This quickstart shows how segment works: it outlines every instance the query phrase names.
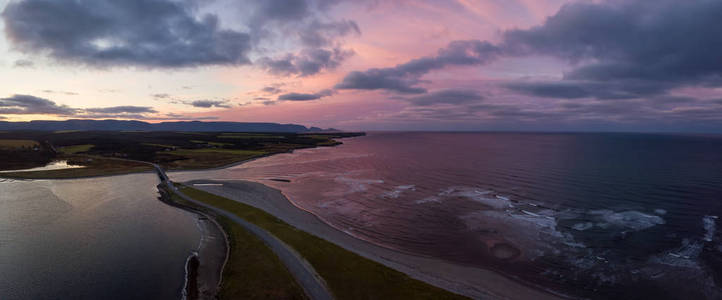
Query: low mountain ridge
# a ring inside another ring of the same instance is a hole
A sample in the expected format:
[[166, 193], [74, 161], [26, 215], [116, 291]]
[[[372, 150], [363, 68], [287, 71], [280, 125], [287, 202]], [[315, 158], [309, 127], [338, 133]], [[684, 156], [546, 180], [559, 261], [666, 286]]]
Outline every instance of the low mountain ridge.
[[212, 122], [190, 121], [151, 123], [141, 121], [127, 120], [84, 120], [73, 119], [61, 121], [50, 121], [40, 120], [25, 122], [14, 122], [0, 121], [0, 130], [10, 131], [11, 130], [31, 130], [48, 131], [71, 130], [116, 131], [179, 131], [202, 132], [220, 132], [224, 131], [247, 132], [297, 132], [326, 131], [319, 128], [308, 129], [306, 126], [295, 124], [263, 123], [259, 122]]

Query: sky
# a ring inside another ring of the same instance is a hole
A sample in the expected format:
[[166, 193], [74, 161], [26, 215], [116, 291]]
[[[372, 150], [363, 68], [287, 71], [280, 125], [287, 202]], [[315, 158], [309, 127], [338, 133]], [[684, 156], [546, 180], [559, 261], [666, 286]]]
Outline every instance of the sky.
[[290, 123], [350, 130], [633, 131], [722, 133], [722, 0], [608, 0], [420, 0], [265, 0], [0, 0], [0, 121], [84, 119], [131, 119], [152, 122], [187, 120]]

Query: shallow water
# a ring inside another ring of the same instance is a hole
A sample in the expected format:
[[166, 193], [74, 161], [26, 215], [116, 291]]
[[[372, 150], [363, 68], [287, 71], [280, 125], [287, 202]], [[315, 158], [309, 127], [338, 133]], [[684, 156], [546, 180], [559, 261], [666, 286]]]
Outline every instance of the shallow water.
[[0, 299], [179, 299], [185, 278], [184, 263], [189, 254], [197, 248], [200, 238], [195, 215], [166, 205], [159, 201], [156, 187], [158, 180], [156, 174], [137, 174], [121, 176], [71, 180], [48, 180], [20, 181], [0, 179]]
[[67, 163], [67, 161], [61, 160], [59, 161], [55, 161], [51, 162], [44, 166], [40, 167], [26, 169], [10, 170], [6, 170], [0, 171], [0, 173], [19, 172], [40, 171], [57, 170], [64, 169], [81, 168], [85, 167], [81, 165], [72, 165]]
[[[562, 293], [595, 298], [721, 298], [722, 247], [718, 225], [722, 210], [722, 137], [702, 136], [616, 134], [421, 133], [372, 133], [365, 137], [346, 139], [340, 147], [302, 150], [261, 159], [225, 170], [172, 173], [175, 180], [204, 179], [251, 179], [280, 189], [297, 205], [316, 214], [329, 224], [357, 237], [392, 248], [464, 264], [486, 267]], [[285, 179], [291, 182], [274, 181], [269, 179]]]

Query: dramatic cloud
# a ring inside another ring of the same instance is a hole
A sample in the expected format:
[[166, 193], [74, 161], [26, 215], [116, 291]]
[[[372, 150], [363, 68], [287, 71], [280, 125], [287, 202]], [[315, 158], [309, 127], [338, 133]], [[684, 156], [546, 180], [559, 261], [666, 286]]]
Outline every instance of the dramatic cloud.
[[[8, 3], [1, 16], [5, 24], [5, 33], [13, 48], [24, 53], [46, 55], [60, 62], [84, 64], [97, 67], [126, 66], [157, 68], [173, 68], [209, 65], [242, 65], [251, 63], [248, 57], [253, 51], [261, 67], [276, 75], [313, 75], [324, 69], [332, 69], [353, 54], [353, 50], [343, 49], [342, 37], [362, 32], [353, 20], [334, 20], [325, 12], [340, 1], [308, 0], [231, 1], [222, 5], [226, 8], [235, 6], [242, 11], [240, 22], [244, 31], [224, 29], [217, 15], [200, 13], [209, 2], [162, 0], [139, 0], [117, 1], [109, 0], [87, 1], [63, 0], [24, 0]], [[268, 49], [285, 48], [290, 46], [298, 50], [275, 52]], [[32, 62], [23, 60], [15, 64], [20, 67], [32, 66]], [[237, 23], [238, 18], [228, 23]]]
[[224, 108], [229, 108], [230, 106], [227, 101], [217, 100], [198, 100], [190, 102], [188, 104], [194, 107], [203, 108], [209, 108], [213, 107]]
[[658, 1], [616, 1], [597, 4], [579, 3], [566, 5], [542, 25], [526, 30], [515, 30], [504, 33], [504, 49], [514, 55], [542, 54], [561, 58], [580, 65], [566, 74], [563, 82], [540, 82], [525, 86], [511, 85], [512, 89], [525, 91], [544, 97], [559, 95], [567, 98], [586, 97], [609, 98], [640, 97], [664, 93], [677, 87], [689, 85], [708, 86], [722, 86], [722, 61], [719, 54], [722, 50], [722, 27], [719, 22], [722, 11], [722, 2], [709, 0], [683, 1], [662, 0]]
[[139, 119], [148, 119], [147, 114], [155, 114], [159, 112], [151, 107], [137, 106], [120, 106], [96, 108], [74, 108], [64, 105], [59, 105], [50, 100], [28, 95], [15, 95], [7, 98], [0, 98], [0, 115], [20, 115], [37, 114], [81, 118], [116, 118]]
[[280, 95], [277, 100], [282, 101], [305, 101], [316, 100], [333, 94], [333, 90], [325, 90], [320, 92], [311, 94], [301, 93], [289, 93]]
[[297, 55], [293, 54], [288, 54], [282, 58], [278, 59], [264, 58], [259, 61], [262, 66], [272, 74], [281, 75], [295, 75], [306, 76], [316, 74], [325, 69], [333, 69], [339, 65], [345, 59], [353, 54], [353, 52], [336, 48], [331, 50], [321, 49], [306, 49], [302, 51]]
[[664, 93], [668, 88], [667, 84], [645, 80], [629, 79], [625, 81], [612, 81], [608, 82], [588, 81], [573, 80], [551, 81], [518, 81], [505, 84], [504, 86], [510, 89], [524, 94], [542, 97], [570, 99], [590, 97], [600, 99], [628, 99], [659, 95]]
[[46, 54], [60, 61], [74, 62], [97, 66], [183, 67], [203, 65], [236, 65], [249, 63], [247, 54], [251, 48], [250, 37], [247, 33], [221, 29], [217, 17], [209, 14], [202, 16], [195, 15], [193, 6], [182, 2], [166, 0], [135, 0], [119, 1], [105, 0], [85, 1], [63, 0], [26, 0], [9, 3], [2, 13], [7, 38], [17, 50], [27, 53], [39, 53]]
[[415, 59], [391, 68], [380, 68], [351, 72], [337, 85], [336, 89], [386, 90], [401, 93], [426, 93], [425, 89], [418, 86], [421, 82], [420, 77], [429, 72], [449, 66], [483, 65], [503, 56], [512, 57], [543, 55], [565, 59], [576, 66], [560, 81], [512, 82], [506, 85], [509, 89], [529, 95], [557, 98], [627, 99], [662, 95], [677, 87], [690, 85], [705, 86], [722, 86], [722, 61], [718, 58], [722, 50], [722, 26], [718, 25], [722, 10], [722, 2], [709, 0], [683, 1], [662, 0], [658, 1], [616, 1], [597, 3], [574, 3], [563, 6], [558, 13], [547, 19], [542, 25], [526, 30], [511, 30], [503, 33], [501, 42], [496, 45], [481, 41], [456, 41], [441, 49], [436, 56]]
[[[247, 1], [243, 3], [243, 9], [252, 11], [248, 25], [253, 39], [256, 43], [264, 45], [294, 45], [301, 50], [270, 53], [260, 56], [256, 63], [272, 74], [286, 76], [292, 75], [307, 76], [318, 73], [325, 69], [334, 69], [355, 52], [343, 48], [343, 38], [350, 35], [360, 35], [361, 31], [354, 21], [345, 19], [339, 20], [331, 19], [327, 10], [342, 1], [314, 0], [271, 0], [269, 1]], [[256, 47], [261, 52], [265, 52], [266, 47]]]
[[62, 115], [64, 116], [76, 114], [78, 110], [64, 105], [58, 105], [54, 102], [47, 99], [37, 97], [28, 95], [13, 95], [12, 97], [4, 98], [0, 98], [0, 114], [43, 114]]
[[485, 98], [476, 90], [466, 89], [445, 89], [442, 90], [431, 92], [427, 94], [408, 98], [400, 98], [403, 100], [407, 101], [416, 106], [427, 106], [437, 104], [461, 104], [473, 102], [479, 102]]
[[299, 32], [299, 38], [303, 44], [309, 47], [322, 47], [332, 45], [337, 38], [352, 34], [360, 35], [361, 32], [357, 24], [353, 21], [347, 20], [337, 21], [333, 21], [325, 23], [317, 20], [314, 20], [302, 29]]
[[391, 68], [376, 68], [365, 71], [355, 71], [348, 74], [335, 88], [342, 89], [377, 90], [382, 89], [400, 93], [413, 94], [426, 93], [425, 89], [417, 86], [420, 82], [420, 78], [428, 72], [450, 66], [467, 66], [484, 64], [493, 61], [500, 53], [500, 49], [488, 42], [472, 40], [451, 42], [447, 47], [439, 50], [436, 56], [415, 59]]

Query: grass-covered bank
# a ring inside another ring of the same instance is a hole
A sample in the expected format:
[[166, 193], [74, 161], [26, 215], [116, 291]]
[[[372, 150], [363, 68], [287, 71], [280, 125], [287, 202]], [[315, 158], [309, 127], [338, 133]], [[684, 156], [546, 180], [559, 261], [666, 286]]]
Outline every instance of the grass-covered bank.
[[107, 175], [116, 175], [150, 170], [149, 166], [133, 163], [128, 161], [155, 163], [169, 170], [205, 169], [221, 167], [247, 160], [280, 153], [284, 153], [297, 149], [341, 145], [337, 139], [362, 135], [364, 133], [250, 133], [234, 132], [230, 133], [216, 132], [125, 132], [69, 131], [48, 132], [36, 131], [22, 132], [0, 132], [0, 163], [0, 170], [26, 169], [44, 166], [52, 161], [66, 160], [70, 163], [84, 167], [71, 170], [61, 170], [5, 173], [4, 177], [25, 178], [71, 178]]
[[230, 250], [228, 259], [224, 267], [220, 291], [218, 295], [218, 299], [307, 299], [302, 289], [295, 281], [275, 254], [259, 239], [239, 225], [225, 217], [217, 215], [206, 209], [184, 200], [176, 195], [172, 195], [171, 198], [175, 205], [187, 206], [213, 216], [223, 228], [227, 235]]
[[414, 279], [402, 273], [360, 256], [323, 239], [300, 230], [257, 208], [195, 189], [187, 186], [178, 185], [180, 191], [188, 196], [213, 206], [230, 212], [266, 230], [293, 248], [305, 258], [324, 279], [335, 296], [339, 299], [467, 299], [464, 297]]

